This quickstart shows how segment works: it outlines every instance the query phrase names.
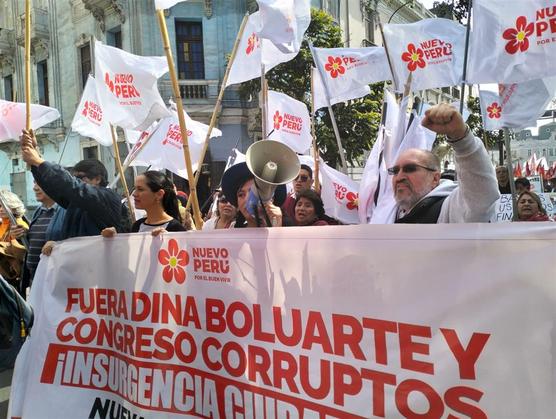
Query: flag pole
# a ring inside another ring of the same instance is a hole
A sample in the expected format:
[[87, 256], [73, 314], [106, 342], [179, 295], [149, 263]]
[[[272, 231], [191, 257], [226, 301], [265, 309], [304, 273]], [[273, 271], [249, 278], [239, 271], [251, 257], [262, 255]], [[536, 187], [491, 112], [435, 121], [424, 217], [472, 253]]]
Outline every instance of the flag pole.
[[309, 47], [316, 67], [323, 82], [324, 90], [325, 95], [327, 102], [332, 124], [336, 139], [340, 157], [342, 165], [342, 172], [347, 175], [347, 163], [344, 151], [339, 132], [332, 107], [330, 104], [330, 96], [327, 83], [325, 81], [324, 69], [322, 68], [322, 64], [317, 58], [312, 43], [308, 42]]
[[117, 141], [116, 131], [113, 125], [110, 124], [114, 153], [114, 157], [116, 162], [116, 166], [120, 177], [128, 205], [129, 210], [131, 219], [133, 223], [136, 221], [134, 212], [131, 204], [131, 200], [127, 184], [122, 167]]
[[[220, 113], [224, 94], [227, 82], [232, 65], [235, 60], [241, 39], [243, 35], [245, 27], [248, 21], [249, 14], [246, 13], [240, 26], [240, 28], [233, 47], [222, 82], [219, 94], [212, 114], [208, 129], [200, 156], [199, 162], [203, 163], [208, 148], [213, 128], [216, 124], [217, 119]], [[200, 176], [201, 171], [197, 170], [195, 177], [195, 184], [197, 184]], [[186, 206], [186, 211], [190, 209], [191, 202], [188, 198]]]
[[179, 122], [181, 133], [183, 148], [184, 159], [190, 188], [190, 199], [192, 200], [193, 216], [195, 223], [197, 229], [201, 229], [203, 225], [197, 194], [195, 179], [192, 167], [191, 158], [188, 143], [188, 138], [182, 100], [177, 78], [174, 61], [170, 47], [169, 37], [164, 14], [164, 10], [156, 10], [161, 34], [168, 63], [171, 81], [172, 81], [173, 92], [176, 103]]
[[260, 96], [261, 102], [261, 117], [262, 135], [262, 139], [266, 139], [268, 134], [267, 127], [267, 113], [268, 111], [267, 106], [266, 89], [265, 66], [263, 62], [261, 65], [261, 92]]
[[[511, 155], [511, 150], [509, 128], [503, 128], [504, 136], [504, 140], [506, 151], [506, 166], [508, 171], [508, 175], [512, 180], [513, 176], [513, 167]], [[512, 198], [513, 217], [513, 221], [517, 221], [518, 217], [517, 210], [517, 205], [515, 184], [513, 181], [509, 181]]]
[[314, 158], [315, 166], [314, 175], [315, 187], [315, 191], [320, 194], [319, 168], [320, 161], [318, 148], [316, 139], [315, 126], [315, 121], [314, 123], [316, 109], [315, 108], [314, 82], [314, 74], [311, 70], [310, 86], [311, 84], [311, 124], [312, 142]]
[[26, 114], [26, 130], [31, 130], [31, 79], [30, 58], [31, 42], [30, 37], [31, 27], [30, 16], [31, 0], [25, 0], [25, 92]]
[[460, 103], [460, 107], [459, 111], [461, 115], [463, 115], [465, 91], [466, 89], [467, 65], [468, 59], [469, 45], [470, 29], [471, 25], [470, 20], [471, 20], [472, 4], [472, 0], [469, 0], [469, 11], [466, 30], [465, 46], [464, 55], [463, 71], [462, 76], [461, 94]]

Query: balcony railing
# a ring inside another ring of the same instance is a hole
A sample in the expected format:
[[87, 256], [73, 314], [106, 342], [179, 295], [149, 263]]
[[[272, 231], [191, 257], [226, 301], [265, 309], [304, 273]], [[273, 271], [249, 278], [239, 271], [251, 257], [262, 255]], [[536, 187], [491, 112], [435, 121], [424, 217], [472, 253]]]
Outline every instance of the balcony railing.
[[[201, 101], [208, 101], [215, 100], [218, 94], [219, 80], [178, 80], [182, 100]], [[170, 80], [165, 80], [161, 82], [160, 90], [163, 97], [169, 97], [173, 96], [171, 82]]]
[[[49, 41], [50, 36], [49, 27], [49, 16], [47, 10], [35, 7], [31, 7], [31, 43], [35, 43], [38, 41]], [[17, 31], [17, 43], [23, 47], [25, 40], [25, 14], [21, 14], [19, 19]]]

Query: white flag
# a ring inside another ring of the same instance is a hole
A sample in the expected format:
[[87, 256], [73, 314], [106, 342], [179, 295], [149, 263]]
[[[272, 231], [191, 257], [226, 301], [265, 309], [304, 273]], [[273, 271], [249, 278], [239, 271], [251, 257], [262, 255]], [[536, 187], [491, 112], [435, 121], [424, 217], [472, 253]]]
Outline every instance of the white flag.
[[359, 224], [358, 209], [358, 196], [359, 184], [346, 175], [332, 168], [321, 161], [319, 168], [322, 181], [321, 188], [321, 197], [323, 201], [325, 212], [327, 215], [337, 219], [346, 224]]
[[352, 88], [345, 92], [340, 93], [336, 92], [335, 96], [330, 96], [330, 104], [326, 99], [326, 93], [320, 74], [316, 68], [312, 68], [315, 110], [331, 105], [342, 102], [363, 97], [370, 94], [371, 90], [368, 85], [354, 86], [349, 86]]
[[158, 119], [168, 116], [169, 112], [164, 104], [157, 87], [157, 79], [168, 71], [168, 65], [165, 57], [144, 57], [131, 54], [120, 49], [104, 45], [100, 41], [95, 41], [95, 78], [98, 82], [98, 88], [99, 96], [107, 117], [110, 123], [126, 128], [141, 130], [145, 129]]
[[[26, 124], [26, 104], [0, 100], [0, 142], [5, 142], [19, 139]], [[57, 109], [40, 105], [31, 104], [31, 128], [35, 130], [58, 119], [61, 115]]]
[[[178, 117], [176, 113], [172, 111], [172, 116], [164, 119], [160, 122], [147, 143], [139, 150], [135, 159], [131, 164], [133, 166], [150, 166], [154, 169], [159, 170], [168, 170], [176, 174], [185, 179], [188, 179], [184, 158], [181, 132]], [[201, 153], [209, 126], [193, 120], [184, 112], [188, 134], [188, 143], [193, 171], [198, 168]], [[211, 138], [218, 137], [223, 134], [220, 130], [213, 128]]]
[[284, 53], [274, 44], [269, 40], [260, 37], [258, 33], [261, 27], [260, 12], [255, 12], [249, 16], [238, 50], [230, 71], [226, 85], [228, 86], [244, 82], [261, 76], [261, 64], [265, 63], [265, 72], [267, 72], [279, 64], [293, 59], [297, 54], [302, 41], [295, 41], [297, 49], [290, 53]]
[[411, 91], [456, 85], [462, 83], [463, 66], [465, 43], [465, 27], [459, 23], [446, 19], [434, 18], [436, 19], [426, 19], [410, 24], [388, 24], [384, 26], [384, 35], [388, 48], [395, 74], [395, 83], [397, 91], [402, 91], [410, 73], [412, 73]]
[[155, 9], [159, 10], [168, 9], [172, 7], [176, 4], [180, 2], [186, 1], [188, 0], [155, 0]]
[[311, 127], [311, 119], [306, 105], [302, 102], [296, 100], [283, 93], [272, 91], [268, 91], [268, 100], [267, 129], [273, 133], [268, 138], [282, 142], [298, 153], [303, 154], [310, 148], [312, 142]]
[[536, 126], [537, 119], [542, 116], [553, 97], [556, 90], [556, 76], [551, 78], [532, 80], [526, 82], [502, 85], [481, 86], [479, 92], [483, 125], [486, 130], [498, 130], [503, 128], [522, 129], [527, 127]]
[[104, 146], [112, 146], [112, 137], [110, 125], [107, 120], [107, 116], [99, 99], [96, 80], [90, 75], [89, 76], [79, 104], [73, 119], [71, 126], [72, 130], [86, 137], [92, 138]]
[[556, 75], [554, 60], [556, 56], [556, 24], [554, 19], [556, 4], [555, 0], [474, 0], [473, 5], [473, 22], [470, 40], [467, 80], [468, 84], [493, 83], [517, 83]]
[[[380, 47], [370, 48], [313, 48], [314, 57], [323, 73], [320, 82], [326, 84], [331, 104], [363, 96], [362, 92], [368, 92], [368, 84], [374, 83], [386, 80], [391, 80], [391, 73], [388, 65], [384, 48]], [[327, 106], [326, 99], [318, 99], [318, 107]], [[315, 86], [319, 87], [319, 80], [316, 80]]]

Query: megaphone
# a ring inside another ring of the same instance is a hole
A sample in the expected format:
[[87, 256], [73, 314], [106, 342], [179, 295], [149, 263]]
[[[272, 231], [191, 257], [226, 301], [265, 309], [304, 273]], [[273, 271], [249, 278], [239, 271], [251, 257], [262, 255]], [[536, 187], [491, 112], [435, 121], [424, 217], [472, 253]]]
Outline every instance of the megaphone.
[[[256, 200], [260, 199], [263, 203], [271, 200], [277, 186], [286, 184], [294, 179], [298, 176], [300, 168], [300, 163], [296, 153], [284, 143], [272, 140], [261, 140], [251, 145], [246, 152], [246, 163], [249, 170], [255, 177], [255, 183], [256, 189], [252, 191]], [[251, 208], [253, 204], [248, 202], [247, 208]]]

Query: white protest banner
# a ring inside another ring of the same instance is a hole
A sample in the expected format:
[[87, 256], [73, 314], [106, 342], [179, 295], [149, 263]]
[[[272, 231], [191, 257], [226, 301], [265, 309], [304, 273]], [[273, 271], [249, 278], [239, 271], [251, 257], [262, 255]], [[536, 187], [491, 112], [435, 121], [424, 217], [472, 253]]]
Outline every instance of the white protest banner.
[[298, 101], [283, 93], [272, 91], [268, 91], [268, 103], [267, 126], [271, 127], [272, 133], [268, 138], [282, 142], [298, 153], [303, 154], [310, 148], [312, 142], [311, 125], [311, 119], [306, 105], [302, 102]]
[[98, 82], [98, 91], [102, 106], [110, 123], [126, 128], [137, 130], [143, 130], [159, 119], [170, 115], [160, 95], [157, 85], [158, 78], [169, 71], [166, 57], [146, 57], [134, 55], [117, 48], [104, 45], [96, 40], [95, 45], [95, 78]]
[[536, 122], [544, 113], [556, 90], [556, 76], [551, 78], [532, 80], [521, 83], [515, 83], [507, 85], [502, 84], [498, 85], [481, 86], [479, 92], [483, 123], [486, 130], [498, 130], [503, 128], [522, 129], [527, 127], [536, 126]]
[[434, 19], [425, 19], [409, 24], [388, 24], [384, 26], [384, 33], [395, 74], [395, 83], [397, 91], [402, 91], [410, 73], [412, 73], [411, 91], [457, 85], [461, 84], [463, 72], [463, 66], [465, 43], [465, 27], [457, 22], [446, 19], [436, 18]]
[[168, 9], [172, 7], [176, 4], [188, 0], [155, 0], [155, 8], [158, 10]]
[[83, 417], [107, 417], [110, 410], [128, 418], [235, 417], [317, 418], [322, 417], [397, 417], [551, 418], [555, 410], [553, 361], [556, 354], [553, 331], [556, 326], [556, 290], [554, 272], [555, 225], [547, 223], [303, 227], [176, 233], [154, 238], [147, 234], [118, 235], [110, 241], [97, 236], [64, 241], [47, 257], [42, 257], [29, 299], [35, 310], [35, 325], [15, 365], [9, 417], [51, 419]]
[[556, 53], [556, 26], [554, 22], [554, 10], [556, 6], [556, 0], [474, 0], [473, 5], [473, 19], [470, 39], [467, 84], [498, 83], [517, 83], [556, 75], [556, 69], [553, 64]]
[[349, 100], [360, 98], [367, 95], [371, 92], [369, 85], [355, 86], [351, 86], [351, 90], [344, 92], [336, 92], [335, 95], [330, 97], [330, 102], [327, 101], [325, 88], [317, 68], [313, 68], [312, 67], [314, 100], [315, 104], [315, 110], [317, 110], [327, 106], [342, 102], [345, 102]]
[[[265, 71], [267, 72], [279, 64], [293, 59], [299, 51], [299, 47], [292, 52], [283, 52], [275, 45], [267, 39], [261, 38], [258, 33], [261, 27], [260, 16], [260, 12], [255, 12], [249, 16], [236, 56], [232, 64], [226, 85], [228, 86], [244, 82], [261, 76], [261, 64], [265, 63]], [[298, 42], [300, 47], [301, 41]], [[297, 45], [297, 41], [293, 43]]]
[[[329, 96], [332, 104], [354, 98], [361, 97], [360, 92], [369, 84], [387, 80], [391, 80], [392, 76], [388, 65], [384, 48], [380, 47], [370, 47], [366, 48], [313, 48], [314, 58], [324, 70], [320, 82], [328, 87]], [[325, 106], [322, 99], [317, 102], [319, 107]], [[315, 83], [318, 89], [319, 84]]]
[[321, 161], [319, 165], [319, 172], [321, 179], [321, 195], [324, 205], [325, 213], [329, 216], [337, 219], [346, 224], [359, 224], [358, 210], [359, 200], [359, 184], [348, 176], [332, 168]]
[[[26, 114], [26, 104], [2, 100], [0, 98], [0, 142], [5, 142], [19, 139], [25, 126]], [[56, 120], [61, 116], [57, 109], [40, 105], [31, 104], [31, 129], [37, 129]]]
[[[490, 219], [491, 223], [506, 222], [511, 222], [513, 218], [513, 203], [511, 194], [502, 194], [498, 200], [495, 205], [495, 212], [491, 220]], [[541, 202], [549, 217], [553, 218], [556, 214], [556, 205], [552, 202], [551, 198], [551, 194], [547, 193], [537, 193], [541, 201]]]
[[[183, 146], [180, 127], [177, 114], [172, 112], [173, 116], [161, 120], [149, 140], [141, 147], [137, 142], [130, 155], [136, 151], [135, 159], [131, 163], [132, 166], [150, 166], [154, 169], [160, 170], [165, 169], [187, 179], [187, 172], [183, 158]], [[201, 153], [208, 130], [208, 126], [192, 119], [184, 112], [188, 133], [188, 144], [190, 152], [193, 171], [197, 169]], [[213, 128], [211, 138], [219, 137], [223, 134], [219, 129]]]
[[107, 120], [107, 118], [99, 99], [96, 80], [90, 75], [89, 76], [71, 125], [72, 130], [86, 137], [93, 138], [102, 145], [107, 146], [112, 146], [112, 137], [110, 125]]

